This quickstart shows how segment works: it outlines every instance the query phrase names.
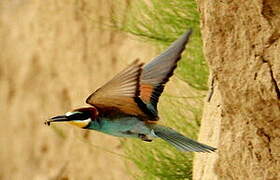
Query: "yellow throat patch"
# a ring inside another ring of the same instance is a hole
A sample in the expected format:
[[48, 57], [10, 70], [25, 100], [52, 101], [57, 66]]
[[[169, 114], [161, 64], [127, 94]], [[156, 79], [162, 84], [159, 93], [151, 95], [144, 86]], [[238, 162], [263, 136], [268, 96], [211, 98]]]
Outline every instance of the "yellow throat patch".
[[86, 127], [90, 122], [92, 120], [88, 119], [86, 120], [78, 121], [80, 120], [74, 121], [69, 121], [68, 123], [75, 126], [82, 128]]

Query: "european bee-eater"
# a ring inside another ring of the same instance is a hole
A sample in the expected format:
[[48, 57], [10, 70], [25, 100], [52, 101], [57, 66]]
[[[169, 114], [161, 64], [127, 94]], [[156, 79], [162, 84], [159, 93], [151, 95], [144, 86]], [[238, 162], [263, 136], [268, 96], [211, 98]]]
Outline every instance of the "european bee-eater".
[[165, 85], [173, 74], [178, 62], [181, 58], [181, 54], [184, 50], [192, 31], [189, 30], [174, 42], [168, 49], [148, 63], [144, 65], [137, 60], [119, 73], [112, 79], [89, 96], [85, 102], [92, 106], [74, 110], [63, 115], [54, 117], [45, 122], [49, 125], [54, 122], [66, 122], [84, 129], [94, 130], [115, 136], [122, 137], [130, 137], [139, 138], [145, 141], [151, 141], [155, 138], [161, 138], [182, 151], [209, 152], [214, 151], [217, 149], [193, 140], [183, 135], [168, 127], [157, 124], [159, 120], [157, 106], [159, 98], [164, 89]]

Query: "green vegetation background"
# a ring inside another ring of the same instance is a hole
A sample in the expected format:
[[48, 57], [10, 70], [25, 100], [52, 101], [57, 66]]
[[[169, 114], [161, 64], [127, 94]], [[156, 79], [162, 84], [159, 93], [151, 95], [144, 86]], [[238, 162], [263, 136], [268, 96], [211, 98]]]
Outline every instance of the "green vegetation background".
[[[125, 32], [132, 34], [149, 43], [153, 43], [157, 47], [160, 53], [182, 34], [190, 28], [194, 29], [191, 39], [175, 73], [177, 78], [183, 83], [187, 83], [190, 88], [189, 92], [181, 91], [179, 96], [176, 96], [164, 93], [161, 98], [159, 110], [161, 118], [164, 124], [171, 127], [192, 138], [196, 138], [199, 129], [202, 112], [203, 99], [206, 89], [207, 91], [208, 68], [203, 57], [201, 36], [199, 25], [199, 14], [194, 0], [189, 0], [185, 1], [179, 0], [168, 0], [164, 1], [154, 0], [149, 1], [141, 0], [131, 2], [125, 14], [115, 14], [111, 21], [113, 27]], [[130, 171], [133, 176], [137, 179], [174, 179], [178, 180], [183, 179], [192, 179], [192, 169], [193, 153], [184, 153], [180, 152], [165, 142], [156, 139], [153, 143], [147, 143], [133, 139], [123, 141], [125, 148], [125, 152], [129, 159], [138, 167], [139, 171]]]
[[[202, 47], [202, 43], [199, 24], [199, 15], [195, 0], [145, 0], [129, 1], [115, 0], [116, 5], [112, 9], [110, 22], [97, 22], [86, 10], [81, 8], [80, 12], [95, 24], [112, 28], [131, 34], [140, 39], [153, 44], [158, 48], [158, 53], [162, 52], [166, 48], [181, 35], [192, 27], [193, 33], [191, 38], [175, 72], [175, 78], [170, 79], [176, 82], [175, 86], [181, 84], [175, 92], [164, 92], [161, 97], [159, 105], [159, 113], [163, 124], [175, 129], [185, 135], [196, 140], [200, 125], [200, 121], [202, 114], [203, 99], [206, 95], [208, 76], [208, 68], [203, 56]], [[165, 180], [171, 180], [192, 179], [192, 171], [193, 153], [183, 153], [179, 151], [172, 146], [161, 140], [154, 140], [153, 143], [149, 143], [134, 139], [127, 139], [121, 141], [125, 149], [125, 155], [115, 153], [105, 148], [97, 146], [86, 140], [82, 142], [88, 143], [89, 147], [97, 148], [124, 158], [128, 160], [128, 169], [134, 178], [140, 180], [152, 180], [156, 179]], [[55, 126], [53, 126], [54, 131], [63, 138], [65, 138], [64, 132]], [[137, 172], [134, 167], [130, 168], [131, 162], [138, 168]], [[82, 5], [77, 1], [77, 7]], [[128, 9], [127, 6], [123, 4], [128, 2]]]

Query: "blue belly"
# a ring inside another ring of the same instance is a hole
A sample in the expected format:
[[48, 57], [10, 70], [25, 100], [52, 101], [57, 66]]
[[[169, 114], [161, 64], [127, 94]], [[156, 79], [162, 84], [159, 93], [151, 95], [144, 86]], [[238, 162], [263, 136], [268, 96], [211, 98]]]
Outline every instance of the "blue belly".
[[146, 126], [144, 122], [135, 117], [120, 117], [112, 119], [104, 117], [103, 117], [99, 119], [99, 122], [95, 121], [90, 125], [89, 129], [93, 129], [101, 132], [115, 136], [122, 137], [138, 137], [138, 133], [139, 134], [151, 135], [151, 130], [150, 128]]

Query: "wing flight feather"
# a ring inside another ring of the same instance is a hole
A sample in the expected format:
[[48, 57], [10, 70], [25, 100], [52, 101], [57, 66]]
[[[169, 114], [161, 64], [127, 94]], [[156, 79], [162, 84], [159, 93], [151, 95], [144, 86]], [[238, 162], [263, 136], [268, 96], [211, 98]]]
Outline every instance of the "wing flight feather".
[[189, 30], [180, 37], [173, 43], [169, 47], [169, 48], [160, 55], [155, 58], [143, 67], [143, 70], [140, 77], [140, 97], [150, 110], [157, 116], [157, 104], [160, 96], [164, 89], [165, 84], [167, 83], [169, 79], [173, 74], [174, 71], [177, 66], [177, 62], [181, 59], [181, 55], [184, 50], [187, 43], [192, 32], [192, 30]]
[[104, 85], [98, 89], [87, 98], [86, 102], [102, 110], [111, 109], [117, 109], [127, 114], [136, 115], [140, 115], [144, 116], [144, 112], [140, 109], [134, 99], [139, 96], [139, 80], [142, 69], [143, 64], [136, 60], [130, 65], [118, 74], [112, 79]]

